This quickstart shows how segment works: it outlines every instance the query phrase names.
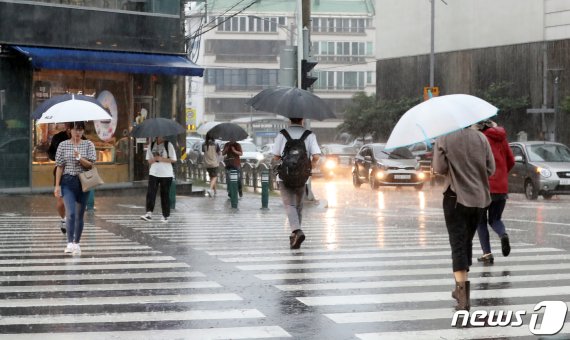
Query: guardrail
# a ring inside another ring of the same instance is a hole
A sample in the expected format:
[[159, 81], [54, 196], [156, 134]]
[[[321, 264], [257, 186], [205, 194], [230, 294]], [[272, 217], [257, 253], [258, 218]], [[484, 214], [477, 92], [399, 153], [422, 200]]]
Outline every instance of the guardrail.
[[[241, 180], [243, 186], [253, 188], [253, 192], [261, 192], [262, 183], [261, 183], [263, 171], [267, 171], [269, 176], [269, 190], [271, 191], [278, 190], [276, 179], [276, 174], [270, 166], [264, 163], [255, 166], [249, 163], [242, 164], [241, 173], [242, 173]], [[207, 171], [204, 165], [200, 163], [197, 164], [187, 161], [181, 164], [178, 164], [177, 175], [187, 180], [193, 179], [208, 182], [209, 178]], [[219, 164], [218, 171], [218, 183], [227, 184], [227, 172], [222, 162]]]

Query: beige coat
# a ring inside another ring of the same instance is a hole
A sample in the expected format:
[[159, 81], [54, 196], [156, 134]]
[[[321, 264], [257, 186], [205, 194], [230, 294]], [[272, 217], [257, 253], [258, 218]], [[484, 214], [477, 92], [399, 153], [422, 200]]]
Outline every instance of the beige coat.
[[491, 202], [488, 177], [494, 173], [495, 169], [495, 163], [491, 148], [486, 138], [481, 132], [468, 128], [438, 138], [434, 148], [433, 167], [435, 172], [445, 175], [445, 190], [450, 186], [457, 196], [457, 202], [467, 207], [475, 207], [484, 208], [488, 206]]

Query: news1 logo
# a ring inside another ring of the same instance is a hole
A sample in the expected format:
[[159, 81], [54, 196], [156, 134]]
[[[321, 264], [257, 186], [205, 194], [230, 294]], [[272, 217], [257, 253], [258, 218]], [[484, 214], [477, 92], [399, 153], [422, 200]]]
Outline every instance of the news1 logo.
[[[568, 308], [565, 302], [561, 301], [543, 301], [535, 304], [528, 327], [530, 332], [535, 335], [554, 335], [560, 332], [564, 326], [565, 321]], [[487, 326], [492, 327], [521, 327], [523, 324], [523, 317], [527, 312], [524, 310], [513, 311], [495, 310], [486, 311], [485, 310], [470, 311], [457, 311], [454, 315], [451, 324], [452, 328], [456, 326], [460, 317], [462, 317], [461, 325], [479, 327]], [[544, 311], [541, 323], [537, 325], [539, 316], [539, 312], [544, 309]]]

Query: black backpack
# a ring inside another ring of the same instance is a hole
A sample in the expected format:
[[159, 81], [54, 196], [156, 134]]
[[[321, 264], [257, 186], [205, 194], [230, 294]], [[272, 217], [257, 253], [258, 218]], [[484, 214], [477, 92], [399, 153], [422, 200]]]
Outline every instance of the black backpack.
[[285, 186], [291, 188], [298, 188], [304, 186], [311, 174], [311, 160], [309, 159], [304, 140], [312, 133], [310, 130], [305, 130], [300, 139], [292, 139], [289, 133], [284, 129], [280, 131], [287, 140], [281, 158], [281, 165], [279, 166], [277, 171], [280, 178]]

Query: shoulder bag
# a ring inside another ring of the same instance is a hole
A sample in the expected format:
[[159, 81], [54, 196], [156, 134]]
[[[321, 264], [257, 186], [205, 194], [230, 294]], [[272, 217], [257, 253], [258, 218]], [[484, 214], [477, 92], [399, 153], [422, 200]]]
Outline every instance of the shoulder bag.
[[90, 170], [83, 172], [79, 174], [79, 178], [82, 186], [82, 192], [86, 192], [104, 183], [104, 182], [99, 175], [96, 167], [92, 166]]

